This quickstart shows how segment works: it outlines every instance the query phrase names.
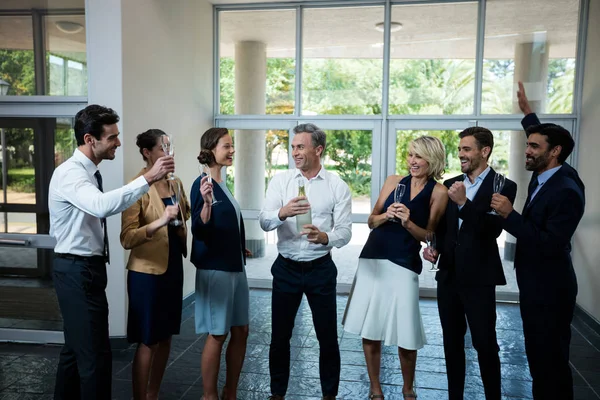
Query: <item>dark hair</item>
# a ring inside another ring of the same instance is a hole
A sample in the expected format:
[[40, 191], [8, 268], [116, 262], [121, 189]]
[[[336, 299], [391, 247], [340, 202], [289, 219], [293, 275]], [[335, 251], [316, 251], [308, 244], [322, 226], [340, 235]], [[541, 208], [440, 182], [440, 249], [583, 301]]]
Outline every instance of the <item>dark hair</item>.
[[552, 149], [557, 146], [561, 146], [562, 150], [557, 158], [558, 163], [562, 165], [573, 151], [575, 144], [570, 132], [561, 126], [550, 123], [544, 123], [527, 128], [526, 133], [528, 138], [530, 134], [537, 133], [544, 136], [549, 145], [549, 149]]
[[199, 155], [197, 158], [200, 163], [205, 164], [212, 166], [216, 161], [212, 150], [215, 149], [221, 137], [229, 134], [228, 129], [224, 128], [216, 128], [214, 127], [209, 129], [202, 135], [200, 144], [201, 146], [201, 150]]
[[166, 133], [159, 129], [150, 129], [136, 136], [136, 144], [139, 148], [140, 153], [145, 161], [148, 159], [144, 156], [143, 151], [145, 149], [152, 150], [159, 140], [161, 136], [166, 135]]
[[84, 135], [89, 133], [98, 140], [101, 140], [102, 133], [104, 132], [104, 125], [109, 125], [116, 124], [120, 119], [117, 113], [110, 108], [98, 105], [90, 105], [76, 113], [74, 128], [77, 145], [80, 146], [84, 144]]
[[294, 128], [294, 134], [306, 133], [310, 133], [313, 147], [323, 146], [323, 153], [326, 146], [326, 135], [324, 131], [323, 131], [315, 125], [311, 123], [306, 123], [308, 124], [303, 124], [299, 125]]
[[465, 138], [463, 137], [473, 136], [477, 144], [479, 151], [484, 147], [490, 147], [490, 152], [488, 155], [487, 160], [491, 156], [494, 145], [494, 140], [492, 132], [488, 128], [481, 127], [475, 126], [477, 127], [470, 127], [466, 129], [459, 133], [459, 138]]

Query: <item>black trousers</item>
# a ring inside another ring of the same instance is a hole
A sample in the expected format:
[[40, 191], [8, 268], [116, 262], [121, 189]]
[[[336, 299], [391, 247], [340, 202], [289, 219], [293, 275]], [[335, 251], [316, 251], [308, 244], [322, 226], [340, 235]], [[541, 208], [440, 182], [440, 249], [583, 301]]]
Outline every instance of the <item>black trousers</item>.
[[524, 332], [526, 352], [532, 379], [533, 398], [537, 400], [558, 399], [574, 399], [572, 373], [569, 363], [569, 357], [571, 334], [571, 326], [576, 298], [565, 295], [562, 304], [546, 305], [526, 303], [521, 302], [520, 306]]
[[109, 339], [108, 322], [108, 305], [105, 291], [107, 283], [106, 267], [102, 257], [78, 258], [60, 258], [56, 257], [53, 266], [53, 280], [64, 323], [65, 344], [61, 351], [57, 370], [54, 400], [111, 400], [112, 357]]
[[279, 254], [271, 269], [273, 277], [272, 306], [272, 335], [269, 356], [269, 362], [272, 394], [284, 396], [288, 387], [290, 363], [290, 342], [294, 325], [294, 321], [304, 293], [306, 295], [312, 314], [315, 329], [320, 348], [319, 365], [322, 394], [337, 396], [340, 376], [340, 355], [337, 334], [336, 286], [337, 268], [329, 255], [307, 263], [299, 263], [286, 259]]
[[446, 281], [438, 283], [437, 292], [438, 307], [443, 333], [443, 338], [449, 393], [449, 400], [462, 400], [464, 395], [465, 375], [465, 362], [464, 339], [468, 323], [471, 334], [473, 345], [477, 352], [481, 375], [486, 400], [499, 400], [501, 396], [501, 375], [499, 355], [499, 348], [496, 335], [496, 315], [495, 286], [477, 286], [467, 287], [457, 284], [453, 277]]

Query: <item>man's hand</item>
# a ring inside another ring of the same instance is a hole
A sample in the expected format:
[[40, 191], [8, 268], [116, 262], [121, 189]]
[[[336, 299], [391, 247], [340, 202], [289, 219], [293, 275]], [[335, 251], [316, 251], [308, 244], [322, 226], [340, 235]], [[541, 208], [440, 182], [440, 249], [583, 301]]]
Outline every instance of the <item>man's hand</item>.
[[433, 248], [429, 247], [428, 247], [424, 249], [423, 254], [424, 259], [431, 262], [435, 264], [436, 263], [439, 256], [439, 254], [437, 250]]
[[250, 258], [254, 255], [253, 254], [250, 250], [246, 248], [245, 250], [244, 248], [244, 252], [245, 256]]
[[284, 206], [280, 210], [278, 215], [280, 220], [283, 221], [289, 217], [292, 217], [300, 214], [304, 214], [310, 211], [310, 203], [301, 203], [302, 200], [307, 200], [306, 196], [300, 196], [292, 199]]
[[510, 201], [507, 197], [497, 193], [492, 195], [491, 208], [495, 210], [497, 213], [504, 218], [507, 218], [509, 214], [513, 211], [513, 207]]
[[458, 205], [462, 206], [466, 203], [467, 199], [466, 192], [466, 188], [463, 182], [456, 182], [448, 189], [448, 195], [451, 200]]
[[520, 109], [523, 113], [525, 115], [531, 114], [532, 112], [525, 91], [523, 83], [520, 80], [518, 83], [519, 90], [518, 88], [517, 94], [518, 104]]
[[312, 243], [327, 245], [328, 243], [328, 237], [326, 233], [321, 231], [315, 226], [311, 224], [303, 225], [303, 229], [301, 235], [307, 235], [307, 240]]
[[169, 173], [174, 172], [175, 166], [174, 158], [171, 156], [163, 156], [158, 159], [154, 164], [150, 170], [143, 175], [149, 185], [151, 185], [156, 182], [162, 179]]

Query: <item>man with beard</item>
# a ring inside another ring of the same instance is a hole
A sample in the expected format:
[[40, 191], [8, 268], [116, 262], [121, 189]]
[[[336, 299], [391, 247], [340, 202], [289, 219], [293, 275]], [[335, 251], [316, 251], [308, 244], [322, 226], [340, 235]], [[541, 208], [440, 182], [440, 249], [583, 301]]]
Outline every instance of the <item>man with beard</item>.
[[571, 259], [571, 239], [583, 215], [585, 202], [584, 187], [575, 170], [564, 162], [574, 149], [574, 142], [568, 130], [554, 124], [540, 124], [527, 128], [526, 169], [533, 172], [523, 213], [515, 211], [507, 198], [499, 193], [492, 197], [491, 205], [503, 217], [503, 228], [517, 238], [515, 266], [520, 295], [520, 306], [525, 339], [525, 347], [531, 373], [534, 399], [573, 399], [573, 385], [569, 359], [569, 348], [571, 336], [570, 324], [572, 320], [577, 292], [577, 282]]
[[74, 130], [77, 148], [71, 157], [55, 169], [49, 187], [50, 235], [56, 239], [55, 254], [52, 275], [64, 324], [65, 343], [60, 355], [56, 378], [54, 399], [111, 400], [112, 359], [108, 332], [108, 305], [105, 291], [107, 283], [106, 264], [109, 257], [106, 218], [125, 210], [149, 190], [149, 186], [174, 170], [173, 157], [161, 157], [148, 172], [127, 185], [103, 194], [103, 181], [97, 166], [103, 159], [114, 160], [116, 150], [120, 145], [118, 125], [119, 117], [112, 109], [96, 105], [90, 105], [76, 114]]
[[[445, 216], [438, 229], [439, 244], [438, 249], [425, 251], [424, 257], [433, 263], [440, 252], [439, 271], [436, 276], [438, 306], [443, 332], [443, 339], [450, 400], [463, 399], [465, 379], [465, 362], [464, 339], [468, 323], [471, 334], [473, 345], [477, 352], [486, 399], [500, 400], [501, 396], [501, 375], [496, 332], [496, 310], [495, 287], [506, 283], [497, 241], [502, 231], [502, 220], [496, 215], [489, 214], [489, 206], [494, 189], [493, 184], [496, 173], [488, 164], [494, 143], [492, 133], [484, 127], [472, 127], [460, 132], [459, 155], [463, 174], [443, 182], [448, 188], [449, 200]], [[511, 204], [514, 200], [517, 188], [515, 183], [507, 179], [502, 190]]]
[[[330, 253], [333, 247], [341, 248], [350, 241], [352, 234], [351, 205], [351, 194], [348, 185], [336, 175], [325, 170], [321, 163], [326, 147], [326, 134], [313, 124], [303, 124], [294, 128], [294, 135], [291, 148], [296, 168], [274, 176], [268, 186], [265, 203], [259, 215], [260, 227], [266, 231], [277, 230], [279, 254], [271, 269], [273, 276], [272, 307], [272, 328], [269, 361], [272, 400], [284, 400], [288, 388], [290, 361], [290, 343], [296, 315], [305, 293], [312, 313], [316, 335], [319, 343], [319, 370], [323, 400], [333, 400], [337, 397], [340, 375], [340, 355], [337, 336], [336, 280], [338, 271]], [[312, 223], [298, 228], [295, 216], [311, 213]], [[305, 196], [298, 196], [299, 184], [306, 187], [309, 205]]]

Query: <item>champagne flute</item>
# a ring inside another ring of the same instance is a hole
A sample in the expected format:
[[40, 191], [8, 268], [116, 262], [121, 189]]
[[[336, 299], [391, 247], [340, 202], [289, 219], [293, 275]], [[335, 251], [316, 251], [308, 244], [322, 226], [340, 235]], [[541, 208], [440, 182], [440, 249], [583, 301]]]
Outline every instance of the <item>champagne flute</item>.
[[[399, 205], [402, 201], [402, 198], [405, 192], [406, 187], [405, 184], [399, 183], [395, 189], [394, 194], [394, 203], [398, 203]], [[397, 218], [394, 218], [389, 221], [391, 222], [398, 223], [401, 221]]]
[[[177, 206], [179, 206], [181, 195], [181, 187], [178, 182], [177, 180], [169, 180], [170, 197], [172, 202], [172, 205]], [[176, 226], [181, 226], [183, 222], [178, 219], [177, 219], [170, 221], [169, 225]]]
[[[207, 176], [208, 183], [213, 183], [212, 176], [210, 168], [207, 164], [202, 164], [202, 163], [199, 165], [199, 169], [201, 178], [203, 174]], [[214, 193], [214, 189], [213, 188], [212, 195], [213, 200], [211, 204], [214, 205], [220, 203], [220, 200], [216, 200]]]
[[[505, 182], [506, 179], [504, 175], [498, 173], [494, 176], [493, 187], [494, 193], [500, 193], [502, 190], [504, 186]], [[501, 215], [496, 212], [496, 210], [492, 209], [492, 210], [488, 212], [488, 214], [493, 215]]]
[[[428, 231], [427, 230], [425, 240], [426, 238], [427, 247], [428, 249], [435, 250], [436, 246], [436, 236], [434, 232], [432, 231]], [[439, 271], [439, 270], [434, 262], [431, 262], [432, 265], [429, 271], [431, 272], [435, 272]]]
[[[170, 156], [174, 156], [174, 149], [173, 140], [171, 136], [167, 134], [163, 135], [161, 135], [161, 144], [164, 154]], [[171, 171], [167, 176], [168, 181], [169, 180], [174, 180], [175, 178], [174, 174]]]

